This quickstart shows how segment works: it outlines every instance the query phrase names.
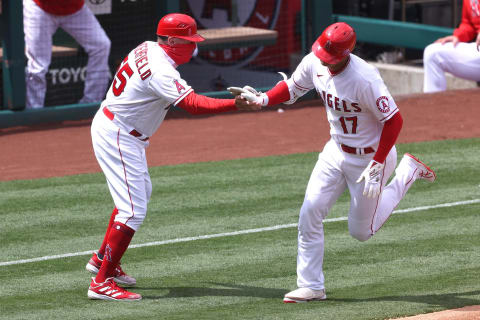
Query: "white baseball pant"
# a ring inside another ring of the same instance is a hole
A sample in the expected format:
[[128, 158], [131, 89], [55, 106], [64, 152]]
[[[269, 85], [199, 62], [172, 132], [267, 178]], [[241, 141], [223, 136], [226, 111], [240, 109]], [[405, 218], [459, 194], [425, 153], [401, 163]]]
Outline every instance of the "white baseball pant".
[[129, 131], [120, 128], [107, 118], [100, 108], [93, 120], [91, 128], [92, 142], [95, 155], [106, 178], [109, 189], [114, 202], [118, 210], [115, 220], [128, 226], [136, 231], [142, 223], [147, 213], [147, 205], [150, 199], [152, 191], [152, 186], [148, 170], [145, 148], [149, 145], [149, 141], [142, 141], [127, 132]]
[[435, 92], [447, 90], [447, 84], [445, 72], [450, 73], [456, 77], [468, 80], [476, 81], [480, 81], [480, 52], [478, 51], [475, 43], [468, 43], [460, 42], [454, 48], [453, 43], [449, 42], [444, 44], [436, 43], [431, 44], [426, 47], [423, 54], [424, 72], [424, 92]]
[[85, 4], [80, 10], [73, 14], [64, 16], [58, 16], [47, 13], [31, 0], [23, 0], [24, 29], [25, 37], [26, 55], [28, 59], [26, 74], [26, 108], [41, 108], [44, 104], [46, 89], [46, 81], [45, 76], [51, 63], [52, 49], [52, 37], [56, 30], [60, 27], [72, 36], [85, 50], [88, 55], [88, 62], [86, 68], [86, 77], [83, 97], [80, 101], [85, 103], [101, 101], [104, 97], [108, 86], [110, 75], [108, 60], [111, 44], [110, 40], [89, 8]]
[[400, 164], [396, 170], [396, 175], [388, 185], [383, 187], [395, 169], [397, 154], [394, 146], [386, 158], [382, 182], [382, 192], [379, 197], [371, 199], [363, 196], [364, 182], [356, 184], [356, 181], [369, 163], [373, 155], [356, 155], [343, 152], [335, 141], [330, 140], [326, 145], [320, 155], [311, 175], [306, 191], [305, 198], [300, 213], [298, 228], [297, 283], [298, 287], [306, 287], [316, 290], [324, 289], [323, 259], [324, 251], [324, 239], [323, 220], [335, 202], [348, 186], [351, 198], [348, 219], [348, 226], [351, 236], [361, 241], [366, 241], [377, 232], [386, 221], [412, 184], [415, 180], [410, 167]]

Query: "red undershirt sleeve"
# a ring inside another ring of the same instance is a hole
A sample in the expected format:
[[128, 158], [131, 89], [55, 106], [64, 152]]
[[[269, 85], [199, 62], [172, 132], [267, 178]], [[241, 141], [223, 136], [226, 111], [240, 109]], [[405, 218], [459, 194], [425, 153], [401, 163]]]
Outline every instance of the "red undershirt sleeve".
[[212, 98], [196, 94], [193, 91], [180, 101], [177, 105], [188, 112], [195, 115], [202, 114], [217, 113], [230, 111], [237, 110], [234, 99], [218, 99]]
[[377, 151], [372, 159], [380, 163], [384, 163], [385, 160], [392, 147], [393, 147], [398, 137], [401, 130], [403, 123], [403, 119], [398, 111], [394, 116], [385, 122], [381, 135], [379, 145]]
[[265, 93], [269, 97], [268, 106], [271, 106], [279, 104], [286, 101], [290, 100], [290, 93], [288, 87], [288, 86], [285, 81], [281, 81], [271, 89]]

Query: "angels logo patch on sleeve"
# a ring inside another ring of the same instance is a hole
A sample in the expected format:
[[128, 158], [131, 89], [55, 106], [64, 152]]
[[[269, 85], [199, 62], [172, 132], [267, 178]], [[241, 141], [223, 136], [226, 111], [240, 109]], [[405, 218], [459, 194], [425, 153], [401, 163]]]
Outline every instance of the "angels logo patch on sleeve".
[[177, 90], [179, 94], [182, 93], [182, 90], [185, 90], [185, 87], [178, 82], [179, 81], [175, 79], [174, 82], [174, 83], [176, 86]]
[[388, 97], [384, 96], [380, 96], [376, 101], [377, 108], [378, 108], [380, 112], [384, 113], [388, 113], [390, 110], [389, 101]]

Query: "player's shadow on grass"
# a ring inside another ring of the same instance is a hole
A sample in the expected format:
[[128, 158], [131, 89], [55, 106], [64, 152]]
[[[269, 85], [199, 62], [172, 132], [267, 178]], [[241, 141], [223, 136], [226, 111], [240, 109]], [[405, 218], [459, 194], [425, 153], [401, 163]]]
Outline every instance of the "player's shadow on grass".
[[[213, 296], [251, 297], [266, 298], [283, 298], [284, 294], [290, 290], [286, 289], [280, 289], [259, 287], [238, 285], [218, 283], [212, 283], [216, 288], [208, 287], [162, 287], [152, 288], [138, 287], [143, 299], [155, 299], [178, 298]], [[167, 293], [163, 295], [149, 295], [147, 291], [166, 291]]]
[[438, 294], [391, 296], [387, 296], [371, 298], [344, 298], [338, 297], [337, 299], [335, 292], [331, 292], [328, 298], [328, 301], [346, 302], [360, 302], [383, 301], [398, 301], [422, 303], [434, 306], [441, 306], [449, 309], [472, 305], [480, 305], [480, 298], [468, 298], [468, 296], [480, 295], [480, 290], [475, 290], [475, 291]]

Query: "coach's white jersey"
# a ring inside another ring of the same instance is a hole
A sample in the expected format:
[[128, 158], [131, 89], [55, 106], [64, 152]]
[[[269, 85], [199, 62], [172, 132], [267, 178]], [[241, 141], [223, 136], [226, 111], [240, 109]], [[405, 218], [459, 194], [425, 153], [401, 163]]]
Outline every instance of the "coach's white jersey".
[[146, 136], [151, 136], [161, 124], [171, 105], [176, 105], [193, 90], [180, 76], [179, 72], [175, 68], [175, 63], [156, 42], [146, 41], [130, 52], [119, 67], [104, 101], [101, 107], [107, 107], [115, 116], [116, 121], [121, 121], [126, 127], [134, 129]]
[[354, 54], [350, 54], [350, 60], [345, 69], [338, 74], [332, 76], [327, 67], [322, 66], [321, 62], [312, 52], [305, 57], [296, 69], [291, 78], [286, 81], [292, 97], [301, 96], [310, 90], [314, 88], [324, 101], [328, 120], [330, 124], [330, 133], [334, 141], [356, 148], [372, 147], [376, 149], [379, 142], [384, 122], [392, 117], [399, 110], [380, 76], [378, 70]]

